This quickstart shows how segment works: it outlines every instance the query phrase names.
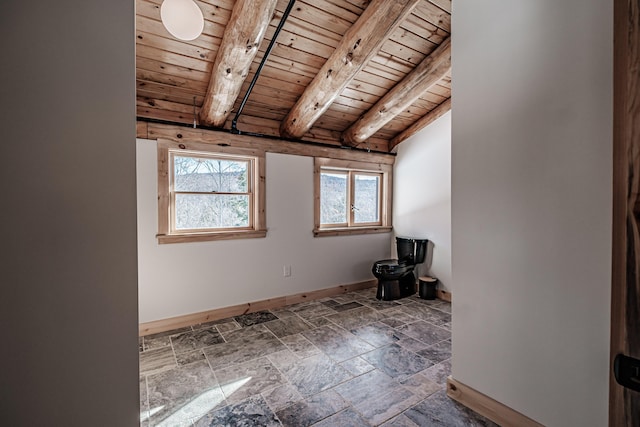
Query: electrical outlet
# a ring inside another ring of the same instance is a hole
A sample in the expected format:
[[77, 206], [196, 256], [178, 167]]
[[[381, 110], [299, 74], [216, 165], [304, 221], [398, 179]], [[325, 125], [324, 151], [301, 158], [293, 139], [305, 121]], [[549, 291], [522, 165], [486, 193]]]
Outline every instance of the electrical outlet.
[[283, 273], [284, 277], [290, 277], [291, 275], [291, 266], [289, 265], [285, 265], [283, 268]]

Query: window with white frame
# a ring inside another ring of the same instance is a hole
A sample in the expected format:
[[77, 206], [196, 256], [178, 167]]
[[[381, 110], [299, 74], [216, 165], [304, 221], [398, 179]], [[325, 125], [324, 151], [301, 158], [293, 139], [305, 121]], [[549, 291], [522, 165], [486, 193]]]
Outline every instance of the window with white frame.
[[353, 234], [390, 231], [391, 227], [390, 203], [391, 197], [391, 165], [377, 164], [320, 158], [315, 158], [315, 201], [315, 225], [314, 234], [317, 236], [343, 234]]
[[160, 141], [158, 147], [159, 164], [158, 171], [159, 228], [158, 239], [162, 243], [255, 237], [264, 237], [266, 233], [264, 220], [263, 183], [264, 179], [260, 179], [264, 161], [264, 153], [250, 153], [249, 150], [225, 148], [196, 143], [176, 143], [168, 141]]

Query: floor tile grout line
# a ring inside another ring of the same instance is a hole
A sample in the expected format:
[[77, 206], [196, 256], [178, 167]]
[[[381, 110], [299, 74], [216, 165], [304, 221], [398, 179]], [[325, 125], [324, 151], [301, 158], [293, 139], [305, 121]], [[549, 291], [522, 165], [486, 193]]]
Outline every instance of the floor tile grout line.
[[[375, 301], [370, 301], [371, 293], [367, 295], [355, 293], [353, 300], [348, 302], [339, 303], [341, 306], [353, 301], [376, 312], [384, 315], [382, 318], [373, 320], [368, 318], [366, 322], [358, 326], [358, 328], [372, 325], [381, 322], [384, 326], [400, 333], [397, 327], [422, 321], [433, 326], [443, 330], [446, 332], [451, 333], [450, 329], [443, 327], [445, 325], [438, 325], [418, 317], [415, 317], [405, 311], [411, 308], [406, 304], [398, 304], [394, 307], [382, 308], [374, 304], [370, 305], [366, 303], [375, 303]], [[368, 352], [390, 345], [395, 344], [395, 342], [386, 343], [378, 347], [373, 343], [368, 341], [360, 336], [355, 334], [340, 324], [327, 317], [334, 314], [345, 313], [354, 309], [347, 309], [349, 310], [339, 311], [333, 310], [334, 313], [313, 317], [314, 316], [304, 317], [297, 312], [290, 310], [292, 314], [302, 321], [305, 325], [309, 326], [309, 328], [296, 333], [307, 339], [303, 332], [320, 328], [328, 325], [339, 329], [355, 337], [362, 342], [367, 344], [374, 348]], [[401, 312], [413, 320], [406, 322], [402, 320], [400, 325], [392, 326], [381, 321], [392, 316], [386, 316], [384, 312], [388, 310], [402, 309], [405, 305], [408, 307]], [[374, 366], [372, 370], [365, 372], [356, 374], [352, 372], [348, 371], [350, 377], [334, 385], [309, 396], [302, 396], [305, 400], [317, 394], [333, 389], [339, 385], [363, 375], [375, 371], [382, 372]], [[275, 365], [269, 357], [271, 353], [269, 354], [253, 358], [242, 362], [243, 363], [258, 359], [261, 357], [265, 357], [269, 362], [278, 372], [281, 375], [285, 382], [284, 384], [276, 385], [268, 390], [272, 390], [285, 384], [295, 388], [295, 387], [284, 374], [279, 367]], [[278, 337], [272, 330], [265, 325], [268, 332], [288, 351], [292, 354], [299, 360], [305, 360], [297, 354], [296, 354], [289, 345], [282, 340], [282, 338], [295, 334], [283, 335], [282, 337]], [[322, 354], [337, 365], [339, 365], [346, 370], [342, 364], [347, 361], [357, 358], [361, 358], [361, 356], [369, 352], [360, 353], [341, 362], [334, 360], [331, 356], [311, 342], [311, 344], [320, 352], [316, 354]], [[219, 379], [215, 373], [209, 356], [206, 355], [205, 349], [224, 343], [219, 343], [197, 349], [201, 351], [205, 358], [209, 367], [214, 374], [214, 375], [219, 386]], [[448, 338], [434, 342], [428, 345], [424, 342], [418, 339], [408, 336], [407, 337], [428, 346], [424, 349], [430, 348], [450, 339]], [[177, 354], [173, 340], [170, 338], [174, 335], [169, 335], [169, 343], [171, 348], [172, 354], [177, 366]], [[318, 422], [344, 411], [350, 408], [360, 415], [363, 415], [356, 411], [354, 406], [349, 404], [344, 408], [337, 412], [329, 416], [317, 421]], [[225, 343], [232, 343], [234, 340], [228, 341], [215, 324], [211, 327], [219, 333]], [[432, 367], [450, 360], [450, 358], [441, 361], [437, 363], [425, 357], [430, 363], [434, 363], [429, 367]], [[329, 322], [327, 323], [316, 326], [316, 324], [311, 322], [317, 319], [322, 319], [322, 322]], [[279, 317], [269, 310], [277, 319], [285, 321], [288, 316], [283, 318]], [[304, 306], [307, 306], [315, 302], [315, 301], [304, 302]], [[233, 362], [223, 367], [225, 369], [236, 364]], [[256, 394], [261, 396], [267, 390], [262, 390]], [[273, 407], [267, 403], [267, 405], [274, 414]], [[394, 417], [405, 413], [406, 409], [400, 413], [393, 416]], [[442, 313], [450, 315], [451, 314], [441, 310], [438, 310]], [[147, 346], [143, 339], [143, 350]], [[404, 349], [409, 352], [416, 353], [416, 351]], [[276, 416], [277, 421], [282, 424], [282, 421]], [[228, 319], [231, 321], [236, 321], [233, 317]], [[420, 374], [428, 368], [415, 374], [416, 375]], [[145, 384], [148, 384], [147, 379], [145, 374]], [[286, 306], [282, 309], [287, 309], [292, 306]], [[190, 330], [195, 331], [193, 324]], [[429, 395], [419, 401], [421, 402], [429, 396]], [[410, 301], [409, 304], [414, 304], [414, 301]], [[436, 308], [432, 306], [426, 306], [430, 308]], [[260, 322], [264, 324], [269, 322]], [[332, 307], [325, 306], [330, 309]], [[297, 306], [302, 308], [302, 305]], [[258, 335], [260, 332], [256, 332]], [[393, 380], [397, 382], [395, 378]], [[387, 422], [388, 420], [382, 421]]]

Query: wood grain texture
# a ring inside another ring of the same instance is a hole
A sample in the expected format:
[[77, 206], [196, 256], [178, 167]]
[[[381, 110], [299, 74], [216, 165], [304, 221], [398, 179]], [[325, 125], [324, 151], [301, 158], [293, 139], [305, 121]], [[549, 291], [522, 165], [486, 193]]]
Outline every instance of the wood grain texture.
[[218, 127], [224, 124], [240, 92], [241, 87], [247, 76], [253, 60], [257, 53], [273, 14], [277, 0], [238, 0], [235, 4], [224, 33], [221, 45], [217, 53], [208, 87], [200, 113], [200, 119], [205, 124]]
[[391, 2], [384, 0], [373, 0], [355, 23], [346, 33], [339, 44], [282, 122], [279, 133], [284, 137], [291, 138], [300, 138], [306, 133], [356, 75], [378, 51], [389, 36], [411, 12], [420, 0], [404, 0]]
[[264, 310], [276, 309], [289, 305], [342, 294], [350, 292], [373, 287], [377, 285], [377, 280], [368, 280], [365, 281], [342, 285], [313, 291], [278, 297], [222, 308], [165, 319], [142, 323], [139, 326], [139, 335], [144, 336], [188, 326]]
[[[175, 39], [166, 30], [160, 21], [159, 10], [163, 0], [136, 0], [136, 59], [137, 117], [187, 124], [193, 123], [193, 105], [195, 100], [197, 114], [206, 115], [205, 99], [213, 100], [207, 95], [217, 55], [224, 56], [223, 35], [237, 25], [232, 18], [234, 6], [239, 7], [238, 1], [230, 0], [211, 2], [197, 2], [206, 20], [202, 36], [187, 42]], [[261, 73], [238, 121], [238, 130], [278, 137], [285, 118], [327, 61], [342, 43], [346, 45], [346, 34], [358, 30], [360, 16], [375, 10], [374, 4], [384, 4], [377, 9], [396, 8], [415, 0], [392, 2], [376, 0], [367, 8], [369, 1], [337, 0], [297, 0]], [[358, 45], [358, 55], [372, 55], [350, 81], [299, 139], [341, 146], [341, 134], [450, 35], [450, 0], [421, 0], [378, 45], [363, 36]], [[450, 83], [440, 82], [369, 138], [363, 147], [378, 151], [388, 151], [388, 141], [418, 120], [451, 95]], [[263, 39], [250, 64], [239, 94], [243, 94], [265, 52], [268, 40], [272, 39], [277, 25], [288, 4], [288, 0], [277, 0], [273, 17], [266, 27]], [[232, 112], [217, 126], [228, 129], [232, 126], [230, 118], [239, 107], [242, 96], [234, 96], [223, 87], [219, 95], [235, 101], [225, 110]], [[305, 112], [314, 111], [315, 101], [300, 107]], [[379, 25], [371, 34], [372, 39], [384, 34]], [[368, 52], [364, 52], [366, 46], [375, 46]], [[208, 124], [199, 117], [198, 123]]]
[[450, 38], [448, 38], [428, 57], [383, 97], [357, 121], [342, 134], [342, 142], [347, 145], [356, 146], [363, 142], [415, 101], [429, 88], [449, 72], [451, 64]]
[[[612, 268], [611, 349], [611, 366], [616, 355], [620, 353], [640, 359], [640, 236], [639, 229], [640, 211], [639, 207], [640, 179], [640, 3], [636, 0], [615, 0], [614, 5], [614, 117], [613, 154], [614, 159], [613, 194], [613, 243]], [[624, 388], [616, 383], [611, 370], [610, 379], [609, 426], [640, 427], [640, 393]]]
[[403, 141], [411, 137], [448, 112], [451, 108], [451, 98], [447, 98], [443, 103], [439, 105], [409, 127], [395, 137], [390, 140], [389, 145], [389, 151], [394, 153], [397, 149], [397, 146]]
[[447, 395], [470, 409], [502, 426], [533, 427], [543, 427], [543, 425], [497, 401], [454, 379], [450, 376], [447, 380]]
[[316, 157], [323, 157], [346, 160], [352, 160], [392, 165], [395, 161], [395, 155], [378, 153], [346, 150], [338, 147], [331, 147], [297, 143], [282, 140], [261, 138], [248, 135], [239, 135], [218, 131], [161, 124], [148, 122], [148, 139], [165, 139], [186, 144], [193, 143], [215, 144], [223, 150], [225, 145], [230, 148], [242, 148], [254, 150], [258, 149], [267, 152]]

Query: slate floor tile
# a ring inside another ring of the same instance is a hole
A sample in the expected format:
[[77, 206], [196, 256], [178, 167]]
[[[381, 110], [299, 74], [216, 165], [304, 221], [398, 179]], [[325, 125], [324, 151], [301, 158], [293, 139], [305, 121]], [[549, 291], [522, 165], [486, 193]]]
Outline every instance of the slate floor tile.
[[410, 315], [417, 318], [438, 326], [441, 326], [451, 321], [451, 315], [442, 311], [436, 309], [424, 304], [416, 303], [413, 303], [402, 306], [401, 310]]
[[195, 422], [193, 425], [199, 427], [216, 427], [223, 426], [246, 427], [273, 427], [281, 425], [276, 416], [264, 400], [261, 395], [255, 395], [239, 402], [210, 412]]
[[406, 411], [404, 414], [415, 423], [420, 426], [440, 425], [454, 427], [465, 427], [469, 426], [478, 427], [493, 427], [498, 425], [473, 412], [446, 396], [446, 392], [442, 390], [435, 393], [426, 399]]
[[373, 366], [360, 357], [356, 357], [345, 361], [340, 365], [353, 375], [358, 376], [375, 369]]
[[437, 383], [418, 373], [400, 382], [402, 386], [410, 391], [415, 395], [421, 398], [425, 398], [438, 391], [442, 389], [442, 385]]
[[215, 369], [215, 375], [226, 398], [229, 403], [236, 403], [254, 394], [259, 394], [263, 391], [268, 391], [282, 384], [286, 381], [282, 375], [267, 358], [260, 358], [251, 361], [221, 369]]
[[286, 348], [283, 343], [279, 340], [270, 332], [262, 332], [257, 334], [204, 348], [204, 352], [211, 365], [216, 369], [233, 364], [237, 364], [268, 355]]
[[341, 312], [349, 310], [360, 307], [363, 305], [355, 301], [354, 301], [342, 304], [337, 304], [336, 306], [330, 307], [334, 310], [338, 312]]
[[378, 369], [384, 372], [388, 375], [401, 381], [429, 367], [433, 364], [426, 359], [395, 344], [392, 344], [372, 351], [361, 356]]
[[369, 307], [364, 306], [338, 313], [327, 315], [326, 318], [335, 324], [340, 326], [346, 330], [350, 330], [375, 322], [384, 318], [384, 314]]
[[438, 363], [451, 358], [451, 342], [448, 340], [446, 340], [430, 346], [422, 350], [417, 351], [417, 355], [418, 354], [434, 363]]
[[399, 383], [389, 376], [384, 373], [377, 370], [373, 370], [336, 386], [334, 390], [339, 393], [342, 397], [353, 405], [357, 405], [374, 397], [381, 394], [385, 395], [396, 390], [400, 389]]
[[296, 363], [292, 363], [281, 365], [280, 369], [292, 385], [294, 385], [303, 396], [309, 396], [332, 387], [352, 377], [344, 368], [333, 361], [323, 354], [319, 354], [302, 360]]
[[234, 319], [241, 327], [245, 327], [254, 325], [278, 319], [275, 315], [267, 311], [261, 311], [234, 317]]
[[408, 336], [423, 342], [428, 345], [431, 345], [450, 338], [450, 332], [444, 329], [427, 322], [421, 320], [416, 322], [403, 325], [397, 328], [398, 331]]
[[276, 337], [281, 338], [289, 335], [293, 335], [310, 329], [313, 327], [298, 316], [292, 316], [283, 319], [279, 319], [271, 321], [264, 323], [264, 324]]
[[176, 354], [176, 357], [178, 365], [181, 366], [196, 362], [196, 361], [200, 361], [207, 360], [202, 349], [197, 349], [199, 350], [194, 350], [186, 352]]
[[295, 334], [293, 335], [289, 335], [281, 338], [281, 341], [295, 354], [300, 358], [304, 358], [320, 353], [320, 350], [306, 338], [301, 334]]
[[263, 322], [262, 324], [257, 324], [243, 328], [231, 329], [224, 331], [220, 331], [225, 341], [230, 342], [235, 340], [242, 339], [264, 332], [270, 332]]
[[285, 383], [270, 390], [264, 391], [261, 394], [271, 409], [277, 411], [289, 406], [303, 399], [302, 395], [298, 391], [295, 387], [288, 383]]
[[320, 317], [336, 313], [336, 311], [322, 303], [318, 302], [312, 302], [302, 306], [290, 309], [299, 316], [306, 320], [311, 319], [316, 317]]
[[362, 418], [357, 412], [350, 408], [346, 409], [320, 421], [320, 422], [313, 424], [313, 427], [369, 427], [370, 425], [367, 421]]
[[141, 375], [148, 375], [177, 367], [177, 362], [172, 348], [169, 346], [146, 351], [140, 354], [139, 370]]
[[287, 426], [352, 427], [380, 425], [390, 427], [443, 426], [495, 426], [490, 422], [452, 401], [446, 395], [446, 380], [451, 371], [451, 304], [438, 300], [423, 300], [415, 296], [389, 302], [375, 300], [376, 287], [313, 301], [307, 301], [278, 309], [207, 322], [140, 338], [140, 425], [144, 427], [165, 426]]
[[450, 360], [446, 360], [446, 361], [439, 363], [428, 368], [421, 372], [421, 374], [431, 381], [441, 385], [445, 387], [447, 378], [451, 373], [451, 364]]
[[378, 425], [392, 418], [419, 402], [421, 398], [415, 395], [405, 388], [400, 388], [387, 394], [377, 394], [370, 399], [355, 406], [355, 410], [359, 412], [367, 421], [373, 425]]
[[403, 414], [401, 414], [388, 421], [381, 425], [381, 427], [420, 427], [410, 419]]
[[374, 347], [358, 338], [354, 335], [340, 328], [331, 325], [327, 325], [304, 332], [301, 334], [322, 351], [334, 360], [341, 362], [356, 356], [372, 350]]
[[203, 348], [205, 347], [224, 342], [224, 340], [218, 331], [214, 328], [206, 328], [180, 333], [181, 334], [171, 336], [171, 343], [176, 354]]
[[406, 336], [395, 329], [381, 322], [377, 322], [357, 328], [350, 331], [352, 333], [362, 340], [370, 344], [375, 347], [380, 347], [389, 344], [395, 343], [406, 337]]
[[316, 394], [310, 397], [281, 410], [276, 412], [283, 426], [300, 427], [306, 427], [324, 419], [347, 407], [347, 403], [335, 391], [330, 390]]
[[207, 361], [195, 363], [153, 375], [147, 376], [149, 407], [150, 415], [149, 420], [151, 425], [165, 425], [169, 426], [190, 425], [192, 419], [200, 417], [215, 408], [225, 404], [224, 395]]

